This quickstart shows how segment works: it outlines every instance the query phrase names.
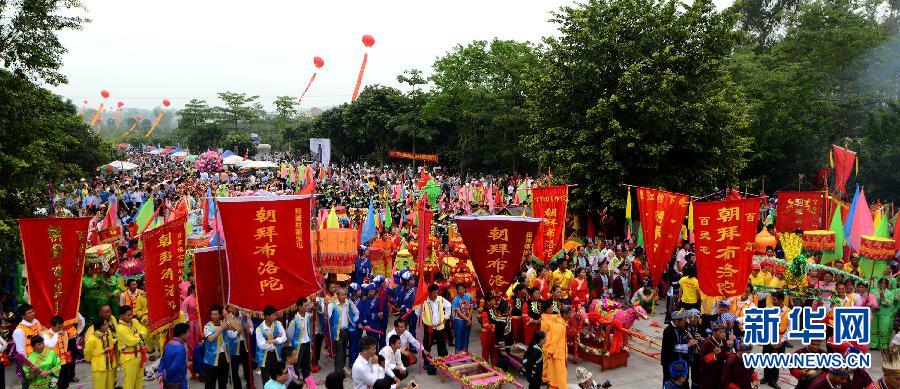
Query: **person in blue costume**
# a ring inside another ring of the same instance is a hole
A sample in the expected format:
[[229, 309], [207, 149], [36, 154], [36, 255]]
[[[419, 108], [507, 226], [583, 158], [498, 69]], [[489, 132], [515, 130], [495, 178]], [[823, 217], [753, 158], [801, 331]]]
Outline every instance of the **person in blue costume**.
[[408, 329], [413, 336], [416, 336], [417, 316], [413, 308], [416, 291], [415, 280], [411, 272], [404, 270], [401, 276], [401, 287], [396, 288], [395, 292], [393, 305], [395, 306], [400, 318], [404, 318], [408, 324]]
[[[383, 276], [379, 275], [373, 278], [373, 283], [376, 290], [378, 301], [378, 308], [381, 315], [376, 327], [372, 327], [383, 333], [387, 333], [387, 325], [389, 317], [389, 295], [387, 285]], [[386, 337], [382, 336], [381, 342], [386, 344]]]
[[352, 282], [360, 285], [367, 283], [372, 271], [372, 266], [371, 262], [367, 257], [368, 247], [362, 244], [359, 248], [359, 258], [356, 259], [354, 267], [354, 271], [352, 277]]
[[[347, 290], [340, 287], [337, 291], [337, 299], [330, 301], [326, 309], [328, 317], [330, 335], [335, 347], [335, 354], [334, 363], [335, 371], [342, 371], [347, 365], [347, 352], [350, 347], [350, 340], [358, 330], [357, 324], [359, 316], [358, 308], [347, 297]], [[358, 347], [358, 337], [356, 346]]]
[[[380, 303], [377, 295], [377, 291], [374, 283], [363, 284], [362, 289], [364, 294], [362, 299], [358, 306], [360, 313], [360, 324], [362, 328], [366, 329], [365, 334], [372, 337], [377, 340], [379, 344], [384, 343], [383, 331], [379, 330], [379, 328], [383, 314], [379, 309]], [[376, 330], [371, 331], [367, 329]]]

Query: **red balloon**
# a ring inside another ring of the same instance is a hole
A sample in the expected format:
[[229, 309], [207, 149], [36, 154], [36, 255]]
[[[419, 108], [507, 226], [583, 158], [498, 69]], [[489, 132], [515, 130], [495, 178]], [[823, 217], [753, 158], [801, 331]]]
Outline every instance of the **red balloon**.
[[170, 106], [170, 101], [167, 99], [163, 99], [162, 104], [166, 107]]
[[318, 68], [322, 68], [324, 65], [324, 61], [321, 57], [317, 56], [316, 55], [313, 59], [313, 61], [314, 65]]
[[83, 100], [83, 104], [87, 104], [88, 100], [84, 99], [86, 100]]
[[123, 105], [124, 107], [124, 103], [120, 101], [117, 104], [117, 105], [120, 109]]
[[363, 35], [362, 40], [363, 44], [367, 47], [371, 47], [375, 44], [375, 40], [373, 36], [368, 34], [364, 34], [366, 35]]
[[101, 96], [104, 98], [108, 98], [110, 94], [109, 93], [107, 90], [102, 90], [101, 92]]
[[142, 116], [140, 115], [138, 115], [134, 118], [138, 121], [141, 121], [142, 120]]

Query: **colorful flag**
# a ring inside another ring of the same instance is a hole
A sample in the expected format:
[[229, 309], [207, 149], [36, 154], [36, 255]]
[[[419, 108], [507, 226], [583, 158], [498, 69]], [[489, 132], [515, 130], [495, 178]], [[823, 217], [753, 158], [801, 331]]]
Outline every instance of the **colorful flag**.
[[425, 279], [425, 271], [421, 270], [425, 268], [425, 262], [428, 252], [428, 244], [430, 240], [433, 217], [433, 213], [427, 205], [427, 202], [424, 196], [418, 201], [418, 217], [419, 221], [417, 241], [418, 247], [417, 259], [418, 279], [417, 290], [414, 299], [414, 306], [421, 305], [427, 298], [427, 290], [428, 286]]
[[391, 208], [389, 204], [386, 204], [385, 209], [384, 228], [389, 231], [393, 223], [392, 215], [391, 212]]
[[778, 232], [785, 233], [792, 233], [798, 229], [802, 231], [815, 230], [821, 229], [821, 220], [823, 201], [823, 193], [816, 191], [799, 192], [781, 191], [778, 194], [778, 207], [776, 217], [776, 228]]
[[327, 219], [326, 228], [339, 228], [340, 225], [336, 213], [335, 209], [332, 207], [328, 215]]
[[568, 186], [563, 185], [554, 187], [533, 188], [532, 193], [532, 214], [537, 218], [542, 219], [540, 234], [534, 238], [532, 247], [534, 256], [538, 257], [543, 263], [548, 263], [550, 259], [560, 252], [563, 243], [568, 199]]
[[831, 251], [824, 251], [822, 257], [822, 264], [827, 264], [839, 258], [843, 258], [844, 238], [843, 223], [840, 209], [836, 208], [834, 211], [829, 230], [835, 232], [835, 249]]
[[138, 211], [136, 218], [137, 228], [138, 228], [137, 233], [140, 234], [149, 227], [154, 215], [154, 203], [152, 198], [150, 198], [142, 204]]
[[224, 250], [217, 246], [193, 250], [193, 275], [195, 279], [195, 295], [201, 319], [204, 323], [210, 320], [209, 314], [211, 306], [215, 304], [223, 306], [227, 305], [226, 297], [228, 292], [228, 280], [226, 254]]
[[366, 218], [361, 232], [360, 241], [361, 244], [367, 244], [370, 240], [374, 239], [377, 233], [373, 201], [371, 198], [369, 205]]
[[845, 226], [845, 233], [847, 237], [847, 244], [853, 251], [858, 251], [860, 247], [861, 237], [864, 235], [872, 235], [874, 231], [873, 219], [866, 201], [863, 187], [857, 186], [857, 191], [851, 206], [850, 215], [849, 213], [847, 223]]
[[[856, 152], [834, 145], [832, 145], [832, 151], [830, 155], [831, 165], [835, 170], [835, 178], [834, 189], [842, 195], [845, 193], [845, 187], [851, 171], [855, 165], [859, 166], [856, 157]], [[857, 168], [857, 175], [858, 173], [858, 167]]]
[[877, 237], [890, 238], [889, 227], [889, 222], [887, 216], [881, 216], [882, 212], [880, 210], [876, 212], [879, 220], [880, 219], [878, 223], [874, 223], [876, 227], [873, 235]]

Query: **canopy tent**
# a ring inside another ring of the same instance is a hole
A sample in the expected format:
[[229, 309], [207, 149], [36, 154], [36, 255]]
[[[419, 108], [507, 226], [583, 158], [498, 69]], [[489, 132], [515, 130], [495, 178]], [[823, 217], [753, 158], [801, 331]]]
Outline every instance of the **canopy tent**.
[[244, 160], [243, 158], [237, 155], [231, 155], [223, 158], [222, 164], [226, 165], [236, 165], [238, 164]]
[[178, 151], [170, 154], [168, 155], [171, 157], [178, 158], [182, 157], [186, 157], [188, 154], [187, 152], [183, 151]]
[[161, 153], [162, 151], [162, 149], [153, 149], [148, 152], [150, 154], [157, 155]]
[[130, 162], [116, 160], [118, 161], [113, 161], [108, 164], [102, 166], [98, 168], [98, 170], [105, 171], [111, 171], [109, 172], [115, 171], [130, 170], [134, 169], [139, 166]]
[[226, 150], [220, 155], [224, 158], [230, 157], [231, 156], [235, 156], [236, 154], [230, 150]]
[[270, 161], [249, 161], [241, 166], [241, 170], [258, 169], [276, 169], [280, 167], [278, 165]]

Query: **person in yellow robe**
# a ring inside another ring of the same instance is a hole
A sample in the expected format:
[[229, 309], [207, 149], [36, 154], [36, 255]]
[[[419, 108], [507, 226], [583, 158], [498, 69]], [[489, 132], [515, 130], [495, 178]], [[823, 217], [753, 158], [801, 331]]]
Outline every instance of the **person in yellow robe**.
[[[777, 266], [768, 283], [767, 284], [768, 288], [777, 289], [784, 287], [785, 283], [782, 278], [784, 269], [782, 266]], [[772, 298], [770, 294], [766, 299], [766, 303], [765, 307], [772, 307], [773, 305]]]
[[[114, 367], [117, 366], [120, 361], [118, 343], [116, 332], [118, 321], [112, 313], [112, 309], [110, 305], [103, 305], [98, 312], [98, 318], [103, 320], [107, 324], [108, 328], [103, 335], [107, 344], [112, 346], [114, 351], [111, 363]], [[85, 340], [89, 339], [93, 334], [95, 330], [95, 326], [89, 326], [84, 337]], [[116, 368], [114, 368], [110, 373], [112, 377], [112, 382], [116, 383], [118, 379], [118, 372]]]
[[568, 261], [564, 260], [559, 260], [559, 268], [553, 271], [551, 279], [551, 286], [559, 286], [562, 292], [561, 298], [566, 302], [569, 303], [569, 293], [571, 284], [574, 278], [574, 274], [568, 268]]
[[140, 389], [142, 385], [144, 363], [146, 362], [146, 352], [145, 339], [148, 333], [147, 329], [137, 320], [135, 320], [133, 311], [130, 306], [122, 306], [120, 310], [119, 322], [116, 327], [116, 332], [120, 354], [120, 363], [124, 372], [124, 382], [123, 389]]
[[568, 355], [566, 333], [567, 335], [567, 325], [571, 311], [571, 306], [561, 306], [559, 314], [553, 314], [553, 306], [552, 301], [544, 301], [542, 306], [543, 312], [541, 319], [541, 330], [547, 334], [546, 342], [543, 349], [543, 371], [544, 381], [546, 381], [551, 389], [562, 389], [568, 387], [566, 380], [567, 375], [566, 362]]
[[109, 340], [114, 339], [107, 335], [110, 331], [109, 324], [103, 317], [97, 317], [89, 330], [90, 334], [85, 336], [84, 357], [86, 362], [90, 363], [91, 367], [91, 372], [95, 389], [113, 389], [116, 381], [116, 344]]

